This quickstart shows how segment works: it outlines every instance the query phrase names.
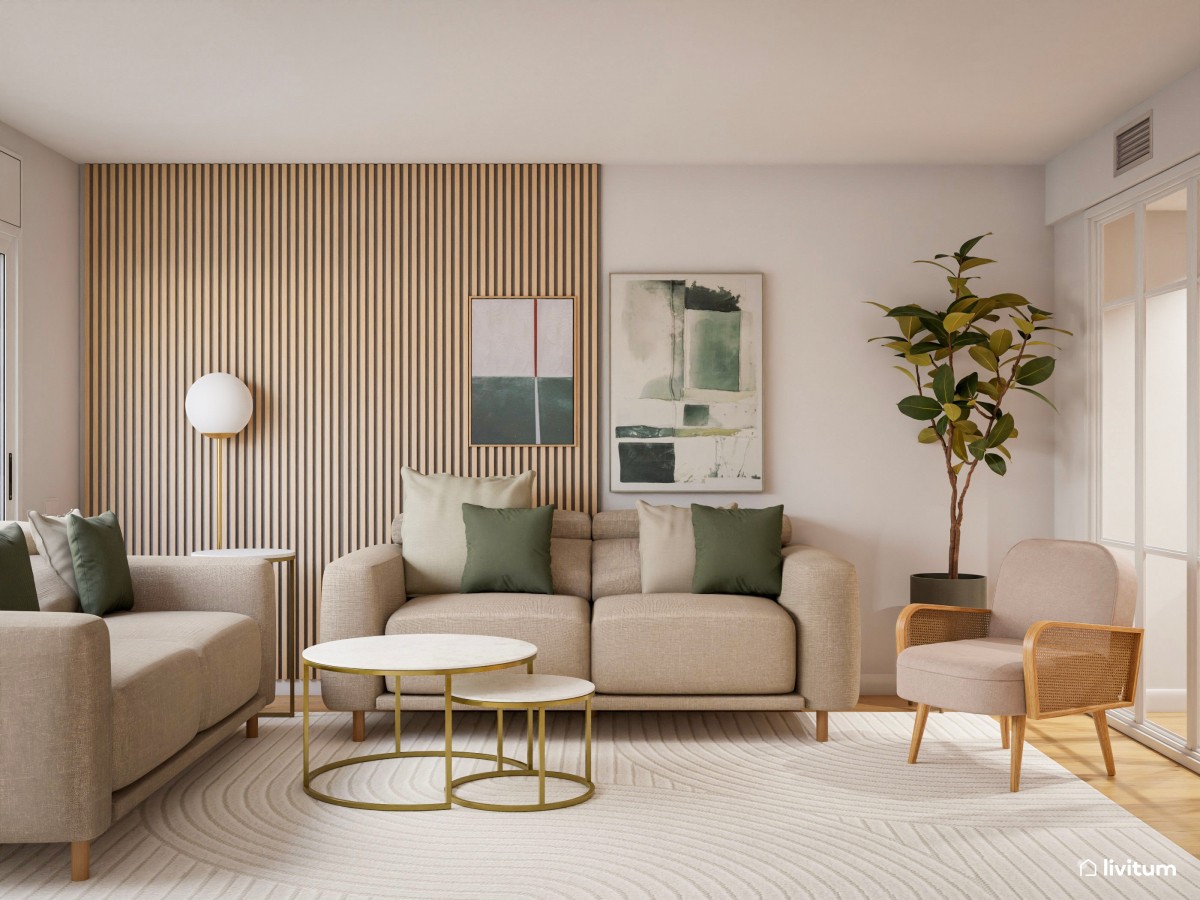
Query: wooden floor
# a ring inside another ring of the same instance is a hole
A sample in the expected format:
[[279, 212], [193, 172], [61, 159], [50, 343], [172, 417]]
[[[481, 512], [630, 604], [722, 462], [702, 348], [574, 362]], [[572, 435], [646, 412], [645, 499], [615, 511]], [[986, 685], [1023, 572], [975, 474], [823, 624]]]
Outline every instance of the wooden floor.
[[[1194, 855], [1200, 858], [1200, 776], [1112, 729], [1110, 733], [1118, 775], [1110, 779], [1105, 772], [1092, 720], [1086, 716], [1070, 716], [1027, 723], [1026, 740], [1080, 778]], [[857, 707], [857, 711], [881, 711], [913, 715], [906, 702], [895, 696], [864, 696]], [[268, 711], [287, 711], [287, 699], [285, 695], [268, 707]], [[326, 711], [319, 697], [311, 698], [312, 711]], [[897, 752], [906, 753], [908, 748], [903, 747]]]
[[[1026, 741], [1195, 856], [1200, 857], [1200, 776], [1110, 728], [1110, 736], [1118, 775], [1110, 779], [1105, 770], [1091, 717], [1078, 715], [1027, 723]], [[864, 696], [856, 709], [864, 711], [892, 711], [912, 713], [904, 701], [894, 696]], [[1165, 725], [1159, 713], [1154, 718]]]

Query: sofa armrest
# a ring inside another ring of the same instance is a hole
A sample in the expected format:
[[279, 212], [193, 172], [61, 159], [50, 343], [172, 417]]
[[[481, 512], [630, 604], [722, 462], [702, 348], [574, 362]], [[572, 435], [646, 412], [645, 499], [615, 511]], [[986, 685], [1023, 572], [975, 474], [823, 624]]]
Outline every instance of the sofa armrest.
[[[322, 587], [320, 640], [327, 641], [383, 634], [389, 617], [406, 602], [403, 556], [398, 544], [383, 544], [353, 552], [331, 563], [325, 568]], [[375, 710], [377, 697], [385, 690], [383, 678], [324, 671], [321, 675], [322, 700], [329, 709], [345, 711]]]
[[897, 654], [910, 647], [950, 641], [983, 638], [988, 636], [992, 612], [988, 609], [949, 606], [932, 604], [910, 604], [902, 610], [897, 620], [896, 631]]
[[161, 556], [130, 556], [129, 561], [134, 591], [134, 609], [139, 612], [181, 610], [230, 612], [245, 615], [255, 620], [260, 629], [261, 671], [259, 694], [270, 702], [275, 695], [276, 647], [276, 591], [271, 563], [264, 559], [233, 559]]
[[855, 567], [850, 563], [830, 553], [809, 546], [793, 545], [784, 548], [782, 591], [778, 601], [793, 617], [797, 628], [798, 674], [797, 690], [805, 699], [806, 707], [819, 711], [852, 709], [859, 698], [861, 641], [858, 577]]
[[1023, 661], [1027, 715], [1032, 720], [1130, 706], [1134, 704], [1144, 630], [1136, 628], [1040, 620], [1029, 627], [1023, 645]]
[[0, 612], [0, 843], [89, 841], [104, 832], [111, 822], [112, 694], [108, 628], [99, 617], [78, 613], [32, 612]]

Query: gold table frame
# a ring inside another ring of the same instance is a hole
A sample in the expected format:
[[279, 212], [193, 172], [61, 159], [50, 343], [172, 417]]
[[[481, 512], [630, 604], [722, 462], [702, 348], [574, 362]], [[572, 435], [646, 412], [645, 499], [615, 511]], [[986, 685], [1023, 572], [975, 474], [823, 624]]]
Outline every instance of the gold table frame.
[[[493, 754], [453, 750], [453, 710], [452, 677], [457, 674], [470, 674], [494, 671], [525, 665], [528, 673], [532, 674], [536, 652], [527, 657], [500, 664], [434, 670], [378, 670], [315, 664], [303, 658], [303, 788], [306, 794], [320, 801], [349, 808], [385, 811], [425, 811], [450, 809], [454, 804], [452, 762], [454, 758], [494, 760]], [[396, 678], [394, 732], [395, 750], [391, 752], [349, 757], [311, 769], [310, 764], [310, 669]], [[321, 774], [343, 767], [380, 760], [441, 757], [445, 759], [445, 801], [436, 803], [384, 803], [354, 800], [335, 796], [312, 787], [311, 781]], [[401, 678], [410, 676], [444, 676], [445, 716], [445, 750], [403, 751], [401, 744]], [[501, 756], [503, 762], [520, 767], [522, 762]], [[530, 756], [532, 760], [532, 727], [529, 732]], [[528, 714], [532, 724], [532, 709]]]
[[[527, 804], [499, 804], [468, 800], [450, 792], [452, 802], [471, 808], [490, 811], [513, 812], [542, 811], [563, 808], [583, 803], [595, 794], [595, 785], [592, 778], [592, 700], [595, 689], [575, 697], [552, 701], [535, 701], [505, 702], [472, 700], [452, 696], [453, 702], [497, 711], [497, 751], [495, 756], [475, 755], [480, 758], [495, 759], [497, 769], [459, 777], [451, 782], [451, 789], [470, 783], [483, 780], [508, 777], [538, 777], [538, 802]], [[574, 705], [582, 701], [585, 708], [585, 776], [546, 769], [545, 756], [545, 728], [547, 708]], [[504, 730], [503, 719], [505, 710], [523, 710], [527, 712], [528, 763], [513, 770], [504, 770], [504, 764], [514, 762], [503, 755]], [[547, 778], [572, 782], [586, 786], [587, 790], [577, 796], [563, 800], [546, 803], [546, 785]], [[533, 712], [538, 711], [539, 766], [533, 770]]]

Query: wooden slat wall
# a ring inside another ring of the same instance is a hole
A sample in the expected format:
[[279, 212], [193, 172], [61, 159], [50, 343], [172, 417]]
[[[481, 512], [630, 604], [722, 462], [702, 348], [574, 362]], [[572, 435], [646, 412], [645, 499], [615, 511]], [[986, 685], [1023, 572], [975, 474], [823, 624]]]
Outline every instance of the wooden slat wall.
[[[598, 490], [598, 165], [88, 165], [85, 178], [85, 511], [114, 510], [122, 521], [132, 553], [181, 554], [213, 545], [213, 444], [189, 427], [184, 412], [185, 390], [203, 373], [226, 370], [244, 379], [255, 397], [255, 413], [247, 430], [229, 444], [228, 546], [288, 546], [297, 550], [301, 641], [316, 640], [320, 575], [326, 563], [352, 550], [385, 541], [400, 503], [400, 467], [480, 476], [537, 469], [538, 502], [594, 512]], [[471, 295], [576, 295], [579, 299], [580, 434], [576, 448], [471, 448], [466, 419], [469, 383], [467, 298]]]

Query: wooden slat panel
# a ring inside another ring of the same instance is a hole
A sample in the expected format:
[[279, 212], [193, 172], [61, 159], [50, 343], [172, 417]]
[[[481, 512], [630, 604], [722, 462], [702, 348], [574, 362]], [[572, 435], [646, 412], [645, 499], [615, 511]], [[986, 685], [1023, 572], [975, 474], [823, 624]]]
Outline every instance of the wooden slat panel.
[[[359, 547], [388, 540], [391, 520], [400, 507], [399, 466], [469, 475], [509, 474], [531, 467], [538, 471], [537, 502], [593, 513], [598, 498], [598, 166], [591, 165], [129, 165], [88, 165], [85, 176], [85, 503], [89, 514], [112, 508], [124, 523], [131, 553], [179, 555], [214, 544], [212, 448], [186, 421], [182, 401], [190, 383], [211, 370], [229, 371], [246, 381], [255, 397], [255, 416], [228, 452], [228, 544], [235, 546], [290, 546], [298, 551], [301, 642], [315, 642], [321, 570], [329, 561]], [[469, 447], [467, 297], [490, 294], [579, 296], [579, 444], [568, 448]]]

